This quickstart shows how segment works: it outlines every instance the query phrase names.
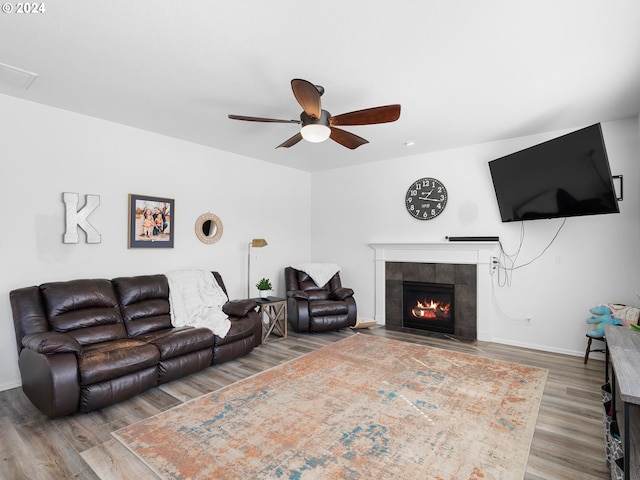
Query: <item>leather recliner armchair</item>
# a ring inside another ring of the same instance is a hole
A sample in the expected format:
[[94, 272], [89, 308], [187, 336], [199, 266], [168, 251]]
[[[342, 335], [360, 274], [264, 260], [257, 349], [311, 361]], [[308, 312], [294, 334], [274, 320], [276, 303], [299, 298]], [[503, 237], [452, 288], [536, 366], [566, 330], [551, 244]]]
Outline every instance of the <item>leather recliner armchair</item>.
[[357, 312], [356, 303], [353, 297], [354, 291], [350, 288], [342, 287], [339, 271], [324, 286], [318, 286], [308, 274], [303, 271], [297, 270], [292, 267], [285, 267], [285, 284], [287, 292], [287, 311], [289, 323], [296, 332], [318, 332], [336, 330], [356, 325]]

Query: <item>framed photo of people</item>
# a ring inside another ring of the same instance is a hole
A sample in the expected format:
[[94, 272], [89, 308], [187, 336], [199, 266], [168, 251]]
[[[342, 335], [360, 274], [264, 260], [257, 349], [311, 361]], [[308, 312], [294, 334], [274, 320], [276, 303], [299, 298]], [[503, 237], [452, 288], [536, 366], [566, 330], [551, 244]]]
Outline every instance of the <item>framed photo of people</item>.
[[174, 199], [147, 196], [143, 195], [129, 194], [129, 225], [128, 248], [174, 248], [174, 223], [175, 219], [174, 208]]

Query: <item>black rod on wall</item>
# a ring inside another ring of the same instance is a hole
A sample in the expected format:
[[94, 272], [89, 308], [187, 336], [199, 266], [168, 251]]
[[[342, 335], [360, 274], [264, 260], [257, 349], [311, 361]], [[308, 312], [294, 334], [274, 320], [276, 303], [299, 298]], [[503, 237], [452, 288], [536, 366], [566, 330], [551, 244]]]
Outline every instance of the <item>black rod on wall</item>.
[[612, 176], [614, 187], [614, 188], [618, 202], [623, 200], [623, 175], [615, 175], [617, 176]]

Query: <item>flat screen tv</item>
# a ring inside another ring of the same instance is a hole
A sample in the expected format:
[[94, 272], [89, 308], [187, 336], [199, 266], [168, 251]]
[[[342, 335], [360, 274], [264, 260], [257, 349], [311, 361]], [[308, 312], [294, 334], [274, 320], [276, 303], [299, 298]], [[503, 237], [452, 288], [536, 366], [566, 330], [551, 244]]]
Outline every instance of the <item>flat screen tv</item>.
[[600, 123], [593, 125], [489, 162], [490, 170], [501, 217], [503, 222], [615, 213], [619, 213], [619, 209]]

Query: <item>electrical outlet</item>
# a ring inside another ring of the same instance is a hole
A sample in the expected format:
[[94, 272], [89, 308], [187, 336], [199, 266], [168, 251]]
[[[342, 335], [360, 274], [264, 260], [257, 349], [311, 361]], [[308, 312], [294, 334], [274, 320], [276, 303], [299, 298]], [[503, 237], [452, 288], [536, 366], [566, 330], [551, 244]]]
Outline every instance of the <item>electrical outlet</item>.
[[498, 258], [495, 256], [491, 256], [490, 259], [490, 273], [492, 276], [495, 272], [499, 264]]
[[532, 315], [527, 315], [526, 318], [526, 324], [528, 325], [532, 325], [533, 323], [533, 319]]

